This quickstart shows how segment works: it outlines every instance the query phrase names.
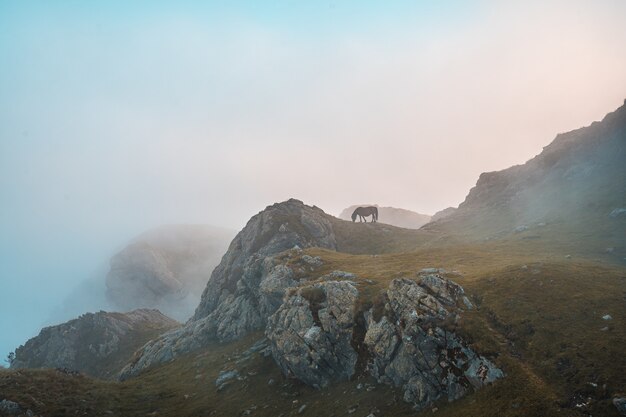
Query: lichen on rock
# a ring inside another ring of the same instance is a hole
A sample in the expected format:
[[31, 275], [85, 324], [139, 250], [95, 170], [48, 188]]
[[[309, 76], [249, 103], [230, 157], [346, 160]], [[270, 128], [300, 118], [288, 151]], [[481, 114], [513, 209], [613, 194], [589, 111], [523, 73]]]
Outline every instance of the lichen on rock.
[[354, 323], [354, 307], [359, 293], [353, 284], [343, 281], [327, 281], [300, 288], [291, 295], [287, 295], [284, 303], [269, 319], [266, 334], [269, 339], [273, 358], [286, 375], [295, 377], [311, 386], [318, 388], [327, 387], [332, 381], [347, 380], [354, 374], [357, 360], [357, 353], [351, 345]]
[[381, 382], [403, 388], [403, 399], [413, 404], [415, 409], [420, 410], [443, 396], [452, 401], [463, 396], [471, 389], [480, 387], [502, 377], [503, 373], [492, 362], [476, 353], [455, 333], [444, 329], [443, 321], [457, 314], [469, 302], [464, 295], [463, 289], [459, 285], [436, 274], [422, 274], [416, 280], [407, 278], [393, 279], [386, 292], [385, 314], [376, 321], [372, 309], [366, 314], [367, 326], [364, 342], [370, 353], [369, 372]]

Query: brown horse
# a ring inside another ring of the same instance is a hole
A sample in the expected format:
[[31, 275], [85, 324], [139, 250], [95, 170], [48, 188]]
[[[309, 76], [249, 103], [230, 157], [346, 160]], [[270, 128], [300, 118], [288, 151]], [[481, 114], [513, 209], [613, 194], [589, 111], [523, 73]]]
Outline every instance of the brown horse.
[[372, 222], [376, 222], [378, 219], [378, 208], [373, 206], [367, 207], [357, 207], [354, 211], [351, 216], [353, 222], [355, 222], [357, 215], [359, 216], [359, 220], [367, 222], [366, 217], [372, 215]]

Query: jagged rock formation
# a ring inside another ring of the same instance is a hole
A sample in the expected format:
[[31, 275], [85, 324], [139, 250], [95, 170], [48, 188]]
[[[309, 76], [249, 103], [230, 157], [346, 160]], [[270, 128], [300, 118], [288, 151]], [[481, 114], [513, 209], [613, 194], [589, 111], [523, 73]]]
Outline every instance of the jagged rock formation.
[[135, 350], [152, 338], [180, 324], [156, 310], [141, 309], [125, 313], [112, 313], [106, 312], [88, 313], [62, 324], [43, 328], [39, 335], [29, 340], [15, 351], [15, 358], [11, 364], [11, 368], [61, 368], [82, 372], [96, 377], [107, 378], [114, 377], [130, 358]]
[[197, 305], [210, 273], [219, 262], [235, 232], [204, 225], [173, 225], [164, 226], [141, 235], [111, 259], [109, 272], [106, 278], [106, 295], [111, 304], [122, 311], [138, 308], [156, 308], [180, 320], [188, 319]]
[[496, 172], [483, 173], [456, 212], [426, 226], [427, 230], [439, 230], [475, 238], [495, 237], [512, 232], [521, 226], [526, 226], [527, 235], [537, 226], [554, 225], [561, 228], [554, 236], [565, 236], [571, 242], [579, 239], [567, 234], [571, 232], [587, 237], [591, 233], [605, 240], [603, 247], [626, 247], [626, 223], [623, 218], [609, 216], [617, 209], [626, 206], [626, 125], [626, 104], [605, 116], [602, 121], [593, 123], [589, 126], [558, 135], [541, 153], [524, 164]]
[[[378, 208], [379, 212], [379, 222], [392, 225], [398, 227], [412, 229], [418, 229], [430, 221], [431, 221], [431, 216], [400, 208], [390, 207], [380, 207], [376, 204], [372, 204]], [[351, 216], [355, 209], [360, 206], [373, 206], [371, 204], [366, 204], [362, 205], [354, 205], [347, 208], [342, 211], [339, 216], [340, 219], [352, 221]]]
[[358, 291], [352, 283], [345, 281], [328, 281], [301, 288], [288, 296], [280, 308], [270, 317], [266, 332], [274, 359], [286, 375], [293, 376], [306, 383], [317, 388], [326, 387], [333, 381], [349, 379], [354, 373], [358, 355], [351, 345], [353, 333], [355, 307]]
[[237, 234], [220, 263], [213, 272], [194, 315], [184, 327], [165, 334], [143, 347], [134, 359], [121, 373], [120, 378], [127, 378], [156, 363], [170, 360], [174, 357], [205, 345], [212, 340], [228, 341], [236, 339], [252, 331], [264, 329], [268, 318], [280, 305], [285, 288], [293, 285], [292, 271], [274, 261], [272, 256], [292, 248], [320, 247], [336, 250], [337, 244], [330, 218], [320, 208], [308, 206], [297, 200], [292, 199], [285, 202], [273, 205], [251, 218], [243, 230]]
[[444, 396], [450, 401], [458, 399], [474, 388], [479, 388], [502, 377], [503, 373], [492, 362], [476, 353], [455, 333], [446, 329], [444, 322], [454, 318], [464, 308], [471, 308], [471, 303], [463, 294], [463, 288], [438, 274], [422, 274], [416, 279], [394, 279], [386, 292], [384, 309], [381, 317], [377, 317], [373, 309], [366, 314], [367, 328], [364, 341], [369, 350], [371, 360], [368, 367], [371, 374], [381, 382], [403, 387], [405, 401], [412, 403], [417, 410], [421, 409]]
[[[502, 372], [492, 362], [476, 353], [454, 332], [446, 329], [445, 321], [458, 319], [458, 313], [473, 306], [466, 297], [462, 287], [438, 273], [423, 272], [415, 279], [404, 278], [393, 280], [384, 294], [383, 306], [364, 312], [365, 332], [358, 332], [356, 305], [359, 292], [352, 281], [327, 281], [303, 286], [287, 295], [283, 304], [270, 319], [266, 331], [274, 359], [284, 373], [317, 388], [328, 386], [333, 381], [349, 379], [355, 372], [358, 357], [367, 358], [366, 371], [380, 382], [402, 387], [404, 399], [419, 410], [442, 397], [452, 401], [503, 376]], [[365, 352], [357, 353], [357, 346], [364, 346]]]
[[[300, 248], [316, 246], [336, 250], [338, 240], [333, 229], [333, 219], [318, 208], [307, 206], [295, 199], [269, 207], [251, 219], [234, 240], [219, 266], [214, 271], [194, 316], [186, 325], [164, 334], [143, 346], [120, 374], [121, 379], [128, 378], [157, 363], [169, 361], [182, 354], [203, 347], [215, 340], [228, 341], [237, 339], [252, 331], [265, 329], [273, 358], [284, 373], [320, 389], [336, 381], [349, 379], [356, 373], [358, 357], [368, 357], [372, 361], [360, 366], [382, 382], [402, 387], [405, 399], [420, 408], [444, 396], [450, 399], [458, 398], [469, 391], [502, 376], [502, 372], [486, 359], [478, 355], [455, 334], [442, 325], [447, 320], [454, 320], [460, 311], [471, 306], [461, 287], [439, 275], [440, 270], [425, 271], [417, 281], [409, 279], [394, 280], [387, 290], [383, 318], [379, 317], [380, 308], [360, 311], [358, 284], [355, 275], [340, 270], [315, 277], [314, 270], [324, 264], [323, 259], [303, 254]], [[299, 271], [314, 271], [303, 278]]]

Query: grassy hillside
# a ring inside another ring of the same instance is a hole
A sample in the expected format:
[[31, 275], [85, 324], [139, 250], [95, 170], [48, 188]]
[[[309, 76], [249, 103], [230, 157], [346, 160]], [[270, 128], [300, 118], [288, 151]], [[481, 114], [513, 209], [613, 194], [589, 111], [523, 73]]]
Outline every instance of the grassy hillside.
[[[323, 266], [306, 273], [308, 279], [315, 279], [333, 270], [355, 272], [364, 307], [373, 302], [392, 278], [414, 275], [423, 267], [442, 267], [455, 272], [450, 277], [464, 286], [477, 308], [463, 315], [457, 330], [467, 338], [476, 350], [494, 360], [507, 374], [503, 380], [451, 404], [442, 402], [435, 405], [438, 416], [548, 416], [619, 415], [611, 403], [613, 395], [626, 391], [626, 359], [623, 348], [626, 337], [626, 269], [603, 257], [573, 255], [570, 260], [564, 256], [568, 249], [555, 246], [548, 252], [540, 239], [525, 239], [516, 233], [498, 242], [489, 241], [479, 244], [427, 244], [419, 231], [404, 232], [389, 240], [400, 247], [414, 244], [422, 248], [402, 253], [354, 255], [313, 248], [305, 252], [323, 259]], [[262, 335], [256, 334], [235, 343], [211, 346], [122, 383], [104, 382], [81, 376], [64, 375], [54, 371], [1, 371], [0, 376], [0, 394], [44, 415], [120, 415], [235, 416], [322, 415], [399, 416], [416, 414], [401, 399], [401, 393], [358, 374], [352, 380], [318, 391], [282, 376], [271, 359], [255, 353], [248, 356], [242, 353]], [[214, 383], [220, 371], [237, 368], [242, 380], [236, 380], [219, 392]], [[346, 240], [370, 234], [383, 234], [382, 225], [362, 225], [343, 236]], [[376, 252], [378, 248], [373, 246], [357, 250]], [[602, 320], [605, 314], [611, 314], [612, 320]], [[432, 415], [428, 408], [420, 415]]]

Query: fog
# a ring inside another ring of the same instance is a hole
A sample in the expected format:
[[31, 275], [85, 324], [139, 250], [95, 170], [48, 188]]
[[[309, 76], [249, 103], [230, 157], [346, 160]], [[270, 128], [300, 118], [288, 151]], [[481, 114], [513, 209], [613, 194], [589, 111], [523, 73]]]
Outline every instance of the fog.
[[97, 287], [109, 258], [137, 234], [161, 224], [204, 223], [238, 230], [268, 204], [294, 197], [334, 214], [361, 200], [430, 214], [461, 202], [481, 172], [502, 169], [532, 158], [558, 134], [590, 123], [619, 106], [626, 97], [626, 2], [616, 1], [489, 2], [367, 2], [247, 2], [223, 3], [176, 2], [177, 6], [154, 2], [70, 2], [2, 1], [0, 11], [0, 356], [37, 334], [42, 325], [69, 319], [84, 310], [107, 308]]

